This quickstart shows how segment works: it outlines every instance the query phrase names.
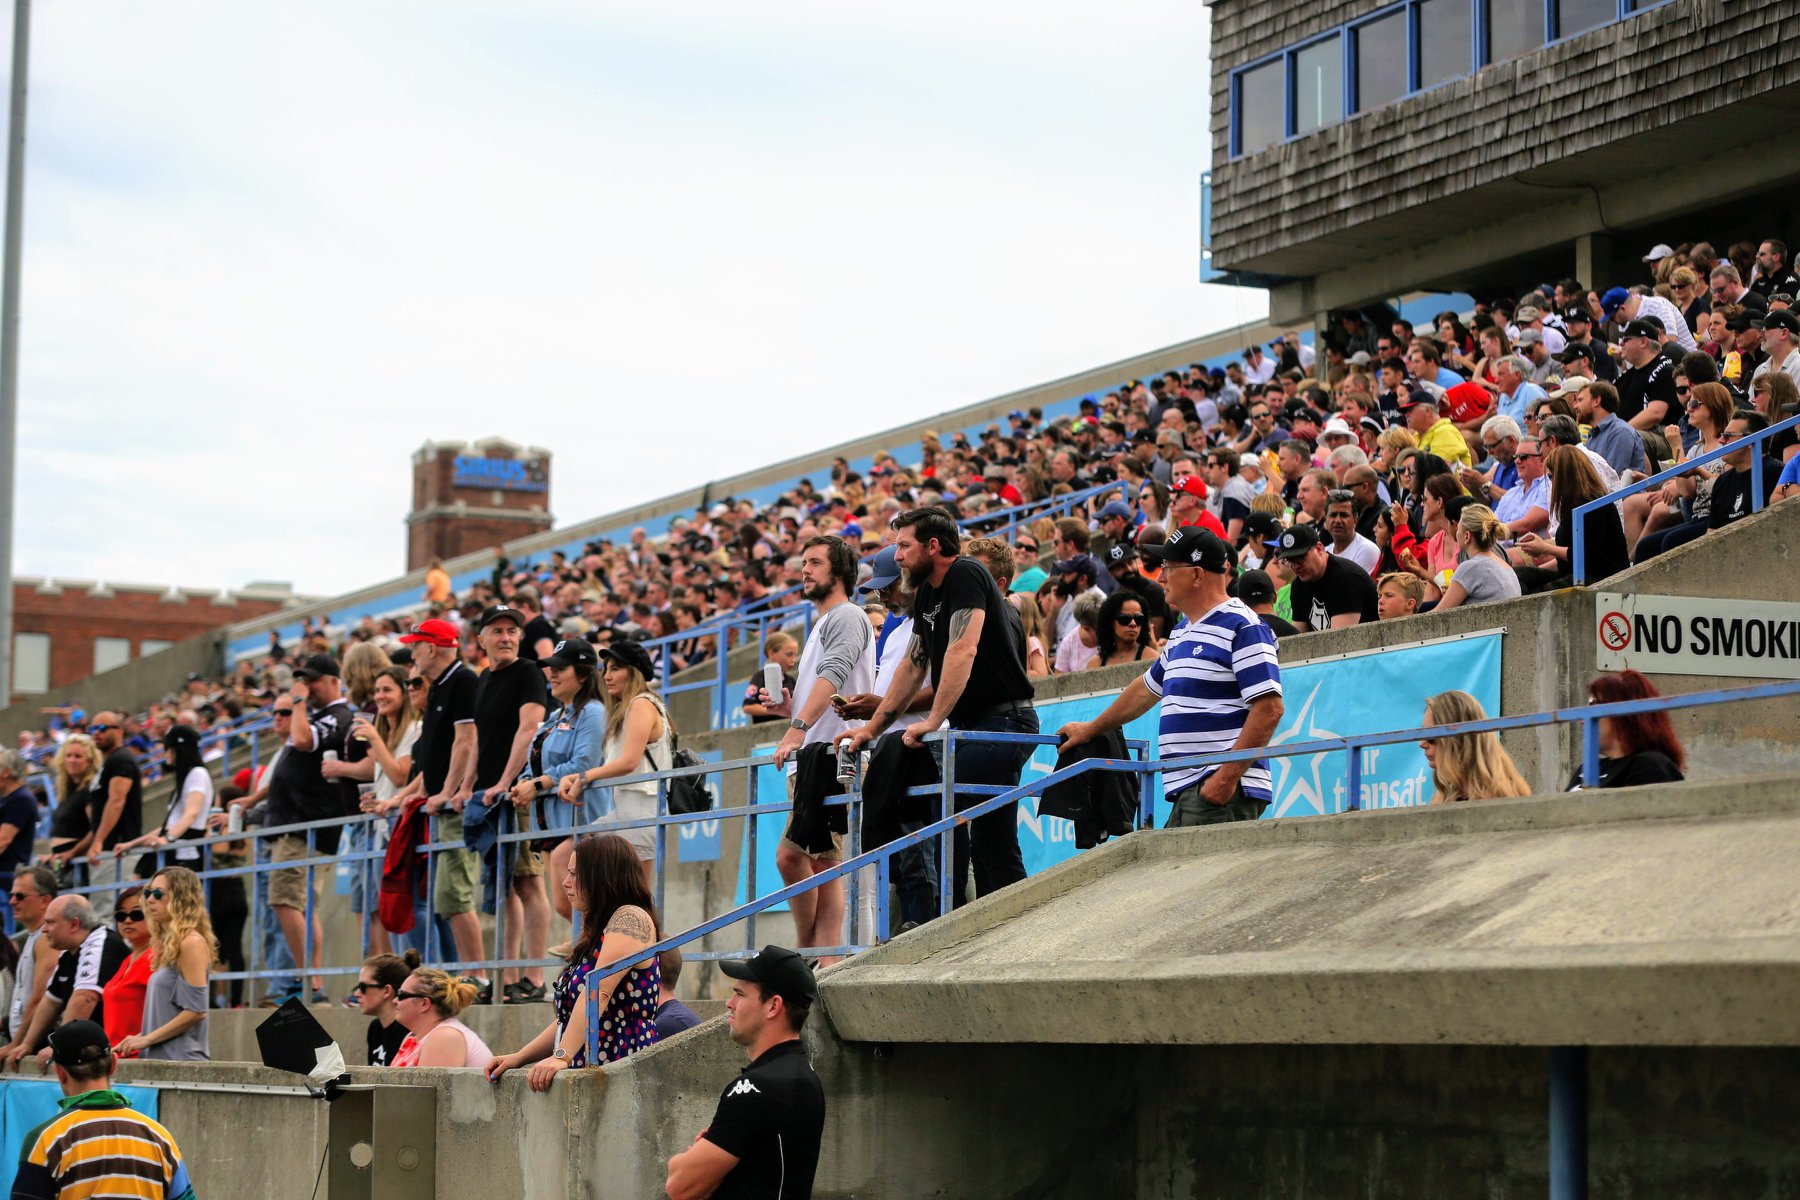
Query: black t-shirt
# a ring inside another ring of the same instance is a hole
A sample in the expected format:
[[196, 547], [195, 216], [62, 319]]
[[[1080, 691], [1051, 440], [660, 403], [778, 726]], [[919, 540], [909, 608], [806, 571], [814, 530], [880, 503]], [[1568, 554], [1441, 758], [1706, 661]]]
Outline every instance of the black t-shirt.
[[[1709, 528], [1717, 529], [1752, 515], [1752, 473], [1748, 469], [1741, 471], [1732, 469], [1716, 477], [1712, 490]], [[1783, 465], [1771, 459], [1765, 459], [1763, 465], [1763, 505], [1768, 505]]]
[[521, 636], [520, 651], [521, 658], [535, 660], [537, 657], [537, 646], [539, 641], [547, 639], [553, 646], [559, 639], [555, 626], [540, 613], [524, 626]]
[[1664, 401], [1667, 406], [1662, 421], [1663, 425], [1674, 421], [1681, 411], [1678, 407], [1674, 381], [1674, 365], [1660, 353], [1643, 366], [1623, 369], [1616, 382], [1616, 387], [1620, 397], [1620, 404], [1617, 415], [1628, 423], [1641, 412], [1649, 401]]
[[712, 1120], [703, 1137], [740, 1160], [713, 1193], [715, 1200], [803, 1200], [811, 1196], [826, 1113], [823, 1089], [797, 1039], [774, 1046], [747, 1067], [724, 1089]]
[[412, 760], [414, 774], [423, 775], [426, 796], [436, 795], [443, 790], [450, 766], [456, 724], [473, 721], [476, 681], [471, 671], [461, 661], [453, 663], [430, 685]]
[[93, 991], [96, 995], [96, 1006], [88, 1019], [104, 1026], [103, 988], [111, 980], [130, 953], [129, 946], [113, 928], [103, 926], [89, 934], [80, 947], [62, 953], [46, 989], [47, 994], [66, 1006], [76, 990]]
[[379, 1019], [372, 1019], [367, 1029], [367, 1043], [368, 1065], [385, 1067], [391, 1065], [408, 1033], [407, 1028], [396, 1019], [384, 1029]]
[[1312, 632], [1331, 628], [1330, 617], [1355, 612], [1363, 623], [1377, 620], [1378, 590], [1370, 573], [1349, 560], [1333, 555], [1328, 558], [1326, 569], [1319, 579], [1311, 583], [1298, 578], [1292, 583], [1290, 594], [1293, 621], [1297, 633], [1303, 622]]
[[[276, 763], [270, 785], [267, 814], [270, 826], [335, 818], [345, 814], [344, 788], [338, 780], [327, 780], [321, 771], [325, 752], [336, 752], [342, 760], [354, 709], [341, 698], [322, 709], [306, 711], [314, 745], [305, 752], [289, 743]], [[338, 832], [335, 828], [315, 831], [316, 846], [324, 853], [335, 853]]]
[[977, 609], [985, 613], [973, 666], [966, 685], [949, 717], [953, 726], [1005, 703], [1030, 700], [1035, 692], [1026, 673], [1020, 643], [1013, 638], [1013, 628], [1005, 610], [1009, 608], [987, 568], [973, 558], [961, 557], [952, 562], [940, 587], [928, 582], [919, 587], [913, 604], [915, 635], [920, 637], [928, 653], [932, 686], [939, 686], [944, 655], [951, 641], [951, 626], [955, 612]]
[[142, 834], [142, 776], [134, 757], [128, 749], [121, 747], [107, 754], [93, 790], [89, 816], [90, 828], [97, 830], [100, 825], [114, 779], [124, 778], [131, 782], [123, 809], [100, 849], [111, 850], [120, 842], [135, 839]]
[[1287, 620], [1273, 613], [1258, 613], [1260, 620], [1278, 637], [1292, 636], [1298, 634], [1299, 630]]
[[[1618, 788], [1661, 783], [1682, 781], [1684, 776], [1669, 757], [1660, 751], [1645, 750], [1617, 759], [1600, 758], [1600, 777], [1599, 788]], [[1567, 790], [1575, 790], [1582, 786], [1582, 771], [1579, 767], [1574, 774]]]
[[20, 787], [0, 802], [0, 825], [11, 825], [15, 827], [15, 833], [10, 843], [0, 853], [0, 873], [10, 874], [30, 858], [38, 816], [37, 806], [30, 788]]
[[63, 799], [53, 811], [51, 823], [51, 839], [53, 843], [78, 841], [91, 831], [91, 813], [92, 790], [78, 790]]
[[520, 710], [529, 703], [548, 708], [548, 694], [543, 671], [535, 662], [521, 658], [503, 669], [491, 668], [480, 677], [475, 690], [473, 713], [477, 738], [477, 760], [474, 787], [477, 791], [500, 784], [520, 723]]

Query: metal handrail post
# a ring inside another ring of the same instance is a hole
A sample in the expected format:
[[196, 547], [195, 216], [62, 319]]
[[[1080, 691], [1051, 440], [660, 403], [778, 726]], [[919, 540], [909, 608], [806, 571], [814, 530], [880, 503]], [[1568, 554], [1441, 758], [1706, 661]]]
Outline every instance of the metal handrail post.
[[[947, 821], [954, 815], [956, 734], [955, 729], [945, 729], [944, 734], [941, 778], [941, 821]], [[948, 916], [953, 910], [953, 892], [951, 880], [954, 861], [954, 831], [946, 828], [940, 840], [939, 883], [940, 916]], [[963, 881], [959, 878], [955, 883], [960, 887]]]

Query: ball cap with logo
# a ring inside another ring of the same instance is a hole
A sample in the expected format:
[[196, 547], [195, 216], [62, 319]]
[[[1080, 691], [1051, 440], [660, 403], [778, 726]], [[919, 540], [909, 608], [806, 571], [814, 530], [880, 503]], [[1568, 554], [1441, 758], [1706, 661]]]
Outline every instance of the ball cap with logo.
[[597, 665], [598, 659], [595, 649], [585, 638], [573, 637], [557, 641], [552, 653], [539, 661], [540, 666], [563, 668], [577, 666], [586, 666], [591, 668]]
[[1143, 554], [1177, 566], [1196, 566], [1211, 573], [1224, 574], [1232, 570], [1232, 555], [1226, 543], [1214, 533], [1199, 526], [1181, 526], [1162, 545], [1143, 548]]
[[1275, 557], [1285, 560], [1292, 560], [1302, 558], [1320, 543], [1318, 535], [1309, 525], [1296, 525], [1283, 531], [1279, 537], [1268, 543]]
[[497, 621], [511, 620], [521, 630], [525, 623], [523, 615], [517, 609], [503, 603], [490, 606], [482, 613], [477, 623], [477, 630], [484, 630]]
[[459, 644], [457, 627], [443, 619], [433, 618], [424, 621], [415, 626], [410, 633], [402, 636], [399, 640], [403, 643], [424, 643], [445, 648], [456, 648]]
[[784, 1000], [797, 999], [810, 1003], [816, 996], [816, 981], [804, 958], [794, 950], [774, 945], [766, 945], [758, 954], [748, 959], [738, 960], [726, 959], [719, 962], [720, 970], [729, 977], [759, 984], [765, 992], [780, 995]]

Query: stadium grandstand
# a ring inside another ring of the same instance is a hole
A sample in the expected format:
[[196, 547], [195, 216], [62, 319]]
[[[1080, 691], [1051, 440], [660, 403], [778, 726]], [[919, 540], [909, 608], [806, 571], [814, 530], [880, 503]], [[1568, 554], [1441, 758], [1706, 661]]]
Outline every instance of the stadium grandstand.
[[[1799, 727], [1800, 289], [1779, 139], [1800, 54], [1763, 37], [1779, 21], [1712, 0], [1342, 3], [1302, 14], [1255, 0], [1214, 0], [1214, 168], [1206, 197], [1208, 276], [1270, 289], [1273, 321], [1225, 330], [235, 625], [70, 689], [71, 705], [13, 710], [0, 769], [29, 800], [13, 908], [41, 922], [40, 886], [126, 901], [129, 881], [196, 871], [226, 946], [205, 973], [203, 1054], [127, 1065], [125, 1082], [153, 1089], [209, 1193], [330, 1167], [332, 1195], [435, 1196], [540, 1177], [548, 1195], [691, 1195], [682, 1159], [735, 1070], [747, 979], [768, 1007], [789, 978], [828, 1103], [815, 1195], [1587, 1195], [1800, 1194], [1788, 1096], [1800, 1049], [1794, 750]], [[310, 1093], [256, 1067], [261, 1007], [308, 1011], [349, 1053], [351, 1082], [394, 1101], [345, 1101], [309, 1124]], [[212, 1088], [244, 1106], [269, 1155], [244, 1164]], [[26, 1020], [0, 1058], [37, 1054], [47, 1025]], [[192, 1034], [146, 1023], [143, 1050]], [[1557, 96], [1579, 121], [1541, 119]]]

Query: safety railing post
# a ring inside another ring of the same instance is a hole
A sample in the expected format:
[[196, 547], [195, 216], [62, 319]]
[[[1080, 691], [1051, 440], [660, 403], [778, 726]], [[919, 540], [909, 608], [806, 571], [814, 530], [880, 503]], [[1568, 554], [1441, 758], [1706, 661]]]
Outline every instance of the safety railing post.
[[[955, 812], [955, 765], [957, 732], [953, 729], [946, 729], [943, 743], [941, 809], [940, 820], [949, 820]], [[949, 916], [953, 909], [952, 877], [954, 873], [954, 830], [946, 829], [940, 837], [939, 883], [940, 916]], [[963, 884], [959, 877], [955, 882], [958, 888]]]
[[310, 860], [316, 857], [316, 832], [309, 828], [306, 832], [306, 856], [309, 861], [306, 868], [305, 881], [306, 892], [303, 913], [303, 961], [297, 965], [301, 993], [310, 997], [308, 990], [311, 978], [310, 971], [314, 956], [313, 924], [315, 913], [315, 902], [316, 882], [315, 869]]
[[[760, 768], [753, 766], [747, 770], [747, 802], [751, 812], [745, 819], [747, 823], [746, 900], [753, 902], [760, 897], [757, 888], [758, 858], [758, 842], [760, 815], [756, 810], [759, 803], [758, 799]], [[753, 912], [746, 924], [746, 951], [752, 953], [756, 952], [756, 918]]]
[[[495, 848], [494, 878], [495, 882], [495, 911], [494, 958], [505, 958], [506, 934], [505, 912], [508, 898], [511, 894], [512, 872], [507, 865], [507, 851], [510, 847], [516, 855], [524, 848], [522, 843], [497, 842]], [[510, 833], [510, 804], [504, 803], [490, 810], [501, 834]], [[503, 999], [505, 970], [494, 971], [490, 979], [490, 1002], [496, 1002]]]
[[1584, 788], [1598, 788], [1600, 784], [1599, 720], [1591, 717], [1582, 721], [1583, 754], [1582, 781]]
[[1362, 769], [1360, 750], [1354, 737], [1346, 738], [1346, 774], [1345, 783], [1347, 795], [1345, 805], [1346, 811], [1357, 811], [1362, 807], [1360, 802]]
[[[439, 943], [435, 909], [435, 881], [437, 869], [437, 852], [426, 852], [425, 922], [426, 928], [424, 935], [425, 959], [428, 963], [441, 961], [442, 948]], [[436, 814], [424, 814], [427, 841], [437, 843], [439, 824]], [[418, 907], [416, 893], [414, 899], [415, 913]]]

